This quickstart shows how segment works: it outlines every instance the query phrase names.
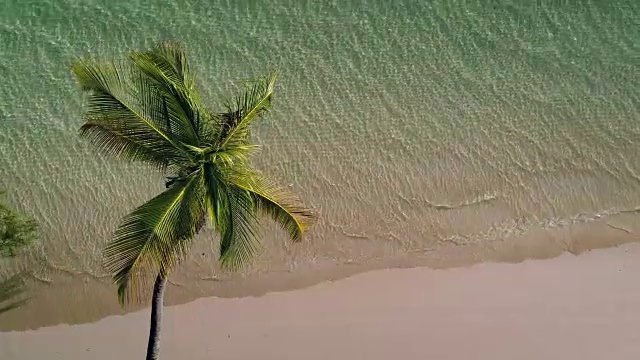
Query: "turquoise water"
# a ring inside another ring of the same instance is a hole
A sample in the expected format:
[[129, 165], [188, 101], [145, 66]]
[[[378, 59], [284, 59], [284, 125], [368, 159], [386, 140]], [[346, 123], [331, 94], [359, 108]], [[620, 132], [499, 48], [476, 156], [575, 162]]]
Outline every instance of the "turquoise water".
[[519, 2], [413, 1], [52, 1], [4, 0], [0, 8], [0, 188], [9, 189], [9, 201], [41, 222], [43, 242], [20, 262], [33, 268], [32, 305], [5, 317], [10, 328], [92, 320], [118, 311], [113, 288], [100, 266], [100, 250], [121, 216], [164, 188], [161, 176], [152, 170], [99, 156], [77, 135], [85, 103], [68, 67], [76, 57], [116, 58], [165, 38], [184, 41], [205, 100], [214, 108], [234, 93], [241, 81], [276, 67], [281, 72], [273, 112], [256, 126], [256, 140], [264, 146], [255, 164], [300, 194], [322, 216], [304, 245], [290, 245], [268, 224], [261, 258], [237, 275], [224, 275], [215, 269], [208, 233], [196, 242], [193, 256], [175, 282], [176, 302], [199, 296], [251, 293], [233, 281], [268, 290], [260, 278], [284, 288], [296, 285], [275, 281], [279, 273], [314, 272], [321, 275], [340, 264], [389, 266], [401, 263], [447, 266], [470, 261], [498, 260], [512, 261], [639, 240], [640, 164], [640, 1]]

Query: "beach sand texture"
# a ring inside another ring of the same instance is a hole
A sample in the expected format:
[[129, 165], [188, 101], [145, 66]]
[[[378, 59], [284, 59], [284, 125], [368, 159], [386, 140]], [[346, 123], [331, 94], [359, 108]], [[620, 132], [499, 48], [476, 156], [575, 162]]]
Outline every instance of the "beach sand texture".
[[[373, 271], [335, 282], [326, 282], [306, 289], [237, 299], [205, 298], [183, 305], [167, 308], [164, 323], [161, 354], [163, 359], [308, 360], [346, 359], [386, 360], [390, 359], [507, 360], [561, 359], [566, 360], [630, 360], [640, 358], [640, 334], [637, 330], [640, 319], [640, 287], [637, 280], [640, 269], [640, 244], [630, 244], [615, 248], [591, 251], [576, 257], [568, 253], [551, 260], [530, 260], [517, 264], [484, 263], [469, 267], [441, 270], [422, 268]], [[39, 359], [94, 360], [143, 358], [146, 347], [148, 310], [120, 316], [108, 317], [95, 323], [71, 326], [63, 325], [22, 332], [0, 333], [0, 358], [7, 360]]]

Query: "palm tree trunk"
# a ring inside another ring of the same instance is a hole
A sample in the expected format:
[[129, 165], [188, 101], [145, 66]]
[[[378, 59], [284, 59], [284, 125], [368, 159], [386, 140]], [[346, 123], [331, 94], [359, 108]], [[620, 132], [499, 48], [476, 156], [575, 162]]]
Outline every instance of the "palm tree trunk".
[[162, 315], [164, 291], [167, 280], [167, 277], [160, 272], [155, 281], [152, 300], [152, 304], [150, 324], [150, 328], [148, 344], [146, 360], [157, 360], [159, 357], [159, 345]]

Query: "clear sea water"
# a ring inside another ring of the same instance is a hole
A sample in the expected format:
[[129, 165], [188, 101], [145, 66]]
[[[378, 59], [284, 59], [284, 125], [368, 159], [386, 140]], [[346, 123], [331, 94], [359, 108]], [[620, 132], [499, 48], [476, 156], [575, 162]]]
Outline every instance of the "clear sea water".
[[640, 240], [640, 2], [631, 0], [540, 1], [274, 1], [3, 0], [0, 4], [0, 186], [8, 190], [8, 202], [36, 218], [41, 226], [42, 242], [17, 262], [32, 269], [31, 304], [0, 319], [1, 329], [19, 329], [63, 322], [80, 323], [120, 312], [109, 278], [101, 267], [101, 248], [124, 214], [163, 189], [162, 176], [151, 169], [100, 156], [77, 136], [85, 103], [71, 73], [69, 63], [77, 57], [120, 58], [132, 49], [144, 49], [165, 38], [184, 41], [205, 101], [215, 108], [232, 95], [242, 81], [277, 67], [280, 73], [273, 112], [256, 126], [255, 138], [263, 147], [254, 164], [295, 191], [322, 215], [303, 245], [286, 243], [284, 235], [266, 222], [263, 255], [238, 274], [222, 274], [215, 266], [212, 234], [204, 234], [195, 241], [193, 256], [172, 279], [168, 302], [182, 302], [206, 295], [237, 296], [290, 288], [377, 267], [424, 265], [442, 267], [485, 261], [518, 261]]

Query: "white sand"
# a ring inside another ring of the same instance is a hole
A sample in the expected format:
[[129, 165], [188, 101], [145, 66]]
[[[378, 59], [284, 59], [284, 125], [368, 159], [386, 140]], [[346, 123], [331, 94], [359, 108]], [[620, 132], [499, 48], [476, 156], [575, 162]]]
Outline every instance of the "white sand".
[[[166, 309], [161, 354], [163, 359], [258, 359], [263, 360], [396, 359], [564, 359], [640, 359], [640, 244], [634, 244], [572, 256], [567, 254], [555, 259], [528, 261], [518, 264], [481, 264], [468, 268], [433, 270], [424, 268], [375, 271], [332, 283], [326, 283], [306, 289], [252, 298], [231, 299], [209, 298]], [[148, 310], [128, 315], [110, 317], [93, 324], [48, 327], [26, 332], [0, 333], [0, 359], [144, 359]]]

